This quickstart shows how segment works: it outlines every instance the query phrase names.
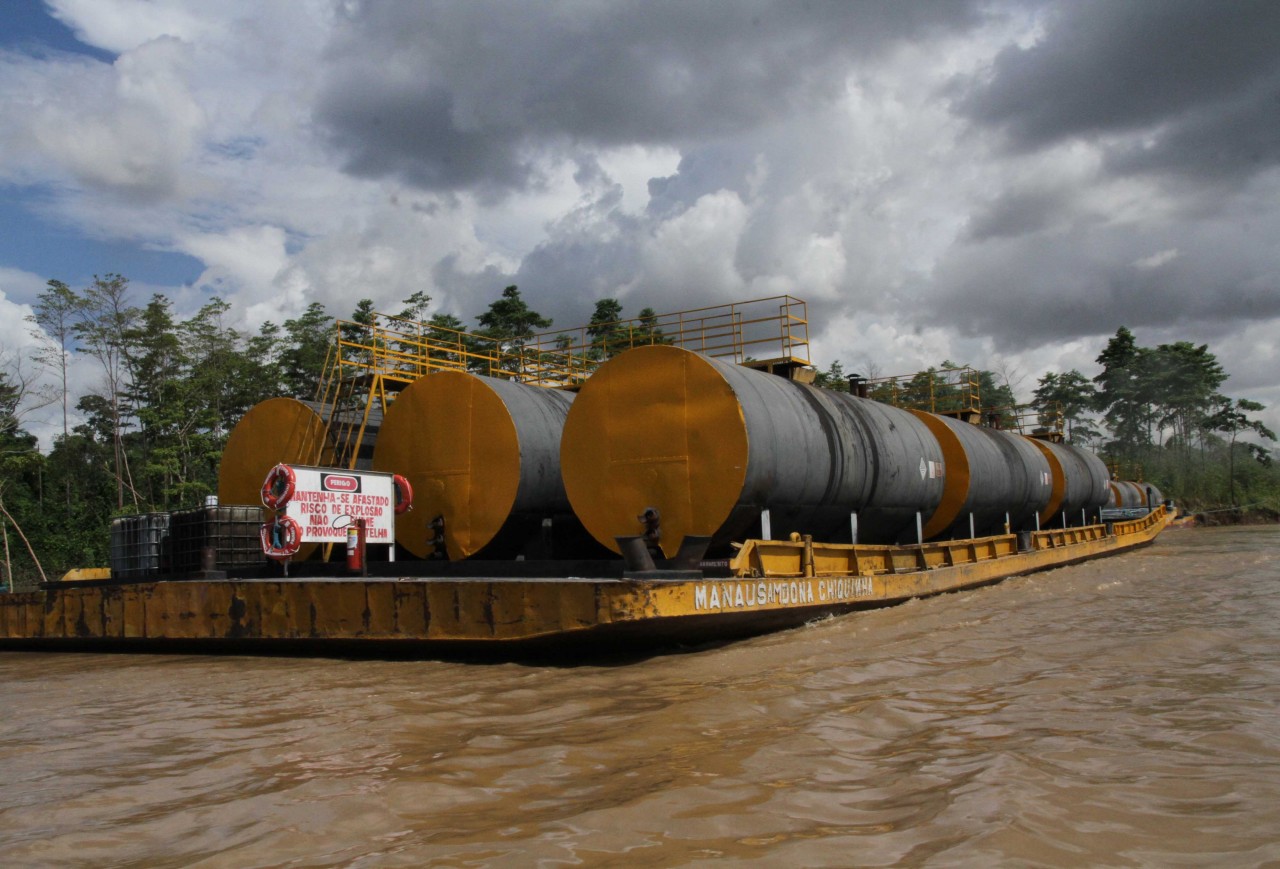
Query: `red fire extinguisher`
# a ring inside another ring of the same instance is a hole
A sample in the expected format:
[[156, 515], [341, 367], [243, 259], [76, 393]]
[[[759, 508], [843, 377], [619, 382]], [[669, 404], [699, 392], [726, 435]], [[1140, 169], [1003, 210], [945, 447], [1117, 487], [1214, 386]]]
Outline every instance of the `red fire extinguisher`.
[[367, 568], [365, 558], [366, 529], [366, 520], [358, 517], [352, 524], [347, 526], [347, 546], [346, 563], [349, 570], [363, 576], [367, 576]]

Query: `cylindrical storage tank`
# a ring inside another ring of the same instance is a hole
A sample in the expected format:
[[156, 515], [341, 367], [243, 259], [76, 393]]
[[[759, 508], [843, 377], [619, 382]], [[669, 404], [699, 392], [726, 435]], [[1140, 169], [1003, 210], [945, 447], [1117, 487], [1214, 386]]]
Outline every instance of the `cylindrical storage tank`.
[[308, 404], [291, 398], [272, 398], [257, 404], [244, 415], [230, 433], [220, 462], [218, 494], [219, 503], [227, 505], [261, 505], [261, 487], [269, 471], [278, 463], [331, 466], [334, 459], [333, 444], [324, 421]]
[[1118, 480], [1110, 480], [1109, 485], [1110, 493], [1107, 506], [1117, 508], [1144, 508], [1151, 509], [1161, 504], [1164, 499], [1159, 489], [1150, 483]]
[[939, 444], [923, 423], [909, 412], [869, 400], [811, 387], [672, 346], [656, 345], [629, 349], [598, 368], [584, 385], [565, 422], [561, 461], [566, 489], [576, 514], [598, 542], [617, 552], [615, 537], [642, 534], [639, 516], [650, 506], [660, 511], [662, 553], [672, 557], [686, 535], [712, 536], [712, 549], [759, 532], [761, 510], [769, 509], [773, 537], [782, 538], [794, 530], [827, 541], [850, 540], [850, 512], [859, 512], [859, 542], [915, 538], [916, 513], [930, 517], [941, 498], [943, 465]]
[[1039, 514], [1040, 527], [1056, 527], [1062, 524], [1064, 517], [1067, 524], [1080, 524], [1082, 509], [1086, 515], [1105, 506], [1110, 495], [1109, 476], [1106, 466], [1096, 455], [1071, 445], [1035, 438], [1027, 438], [1047, 457], [1052, 475], [1052, 494], [1048, 504]]
[[1006, 518], [1012, 531], [1032, 524], [1034, 517], [1048, 506], [1052, 493], [1052, 481], [1049, 462], [1042, 452], [1020, 435], [916, 410], [916, 415], [930, 428], [941, 446], [945, 463], [945, 488], [939, 507], [924, 526], [925, 539], [969, 534], [971, 515], [974, 533], [978, 536], [1005, 533]]
[[[234, 427], [223, 450], [219, 471], [218, 499], [220, 505], [262, 505], [261, 488], [270, 470], [278, 463], [327, 466], [334, 463], [334, 447], [329, 431], [320, 415], [306, 403], [290, 398], [279, 397], [265, 400], [252, 407]], [[303, 561], [316, 551], [318, 544], [304, 544], [294, 559]], [[274, 514], [268, 509], [264, 517], [271, 521]]]
[[1130, 481], [1112, 480], [1109, 483], [1109, 494], [1107, 507], [1122, 509], [1135, 508], [1145, 506], [1145, 494], [1138, 484]]
[[1154, 509], [1162, 504], [1164, 500], [1162, 492], [1157, 487], [1150, 483], [1146, 482], [1139, 482], [1135, 484], [1141, 489], [1143, 496], [1142, 505], [1151, 509]]
[[431, 521], [443, 516], [445, 545], [449, 559], [457, 560], [477, 555], [498, 558], [515, 556], [542, 528], [544, 519], [553, 518], [553, 525], [577, 524], [571, 513], [560, 474], [560, 439], [565, 417], [575, 397], [571, 393], [462, 372], [444, 371], [423, 376], [403, 390], [386, 409], [373, 457], [373, 470], [403, 475], [413, 488], [413, 510], [396, 518], [396, 542], [419, 558], [435, 554]]

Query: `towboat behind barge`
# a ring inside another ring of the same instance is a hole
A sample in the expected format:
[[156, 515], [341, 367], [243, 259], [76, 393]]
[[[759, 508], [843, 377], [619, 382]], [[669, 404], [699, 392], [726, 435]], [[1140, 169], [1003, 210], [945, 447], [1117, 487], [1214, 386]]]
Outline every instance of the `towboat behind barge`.
[[795, 626], [827, 616], [897, 604], [906, 600], [982, 586], [1013, 577], [1127, 551], [1149, 544], [1173, 519], [1162, 505], [1138, 520], [933, 543], [902, 545], [819, 544], [808, 540], [748, 540], [719, 579], [694, 571], [636, 571], [602, 578], [494, 577], [410, 577], [244, 579], [55, 583], [40, 591], [0, 596], [0, 649], [33, 649], [400, 654], [450, 657], [481, 653], [511, 658], [548, 651], [568, 652], [586, 647], [647, 649], [721, 642]]

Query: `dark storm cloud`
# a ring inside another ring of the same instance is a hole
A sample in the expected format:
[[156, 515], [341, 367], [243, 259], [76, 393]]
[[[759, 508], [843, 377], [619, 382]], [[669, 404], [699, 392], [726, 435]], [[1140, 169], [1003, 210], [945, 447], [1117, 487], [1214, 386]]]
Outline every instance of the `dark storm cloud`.
[[959, 112], [980, 123], [1004, 129], [1013, 148], [1030, 152], [1074, 138], [1118, 137], [1108, 154], [1111, 168], [1123, 172], [1158, 170], [1205, 177], [1246, 176], [1280, 161], [1280, 6], [1272, 0], [1125, 0], [1093, 0], [1059, 4], [1047, 20], [1045, 38], [1026, 49], [1010, 46], [998, 55], [988, 80], [974, 84], [957, 103]]
[[729, 141], [695, 150], [682, 156], [675, 175], [651, 179], [648, 184], [649, 201], [648, 208], [651, 215], [659, 218], [681, 211], [702, 195], [720, 190], [730, 190], [745, 197], [748, 188], [747, 177], [758, 154], [755, 143]]
[[1015, 351], [1057, 340], [1113, 333], [1118, 326], [1184, 329], [1203, 340], [1238, 327], [1240, 322], [1261, 322], [1280, 316], [1280, 291], [1267, 237], [1280, 228], [1276, 215], [1268, 215], [1247, 226], [1228, 218], [1183, 223], [1154, 235], [1136, 228], [1080, 223], [1067, 232], [1046, 232], [956, 247], [940, 262], [932, 285], [917, 287], [919, 306], [932, 324], [951, 326], [970, 336], [992, 335], [1001, 348]]
[[[438, 87], [379, 83], [380, 90], [375, 100], [353, 89], [331, 93], [325, 107], [326, 117], [342, 119], [340, 128], [334, 130], [334, 139], [349, 151], [346, 170], [365, 177], [396, 176], [411, 185], [432, 191], [477, 186], [500, 189], [521, 185], [531, 169], [520, 155], [521, 136], [513, 131], [477, 131], [457, 129], [452, 120], [452, 99], [448, 92]], [[423, 149], [430, 148], [430, 158], [424, 159]]]
[[784, 118], [842, 95], [848, 70], [902, 41], [973, 25], [978, 18], [968, 3], [681, 2], [613, 3], [530, 3], [516, 2], [364, 3], [348, 17], [329, 51], [316, 118], [358, 175], [399, 177], [419, 187], [435, 190], [486, 187], [495, 192], [530, 182], [530, 161], [543, 149], [570, 142], [589, 145], [682, 143], [729, 135]]
[[970, 216], [966, 237], [968, 241], [978, 242], [999, 238], [1014, 237], [1040, 231], [1062, 216], [1063, 211], [1069, 204], [1070, 197], [1060, 191], [1036, 190], [1009, 190]]

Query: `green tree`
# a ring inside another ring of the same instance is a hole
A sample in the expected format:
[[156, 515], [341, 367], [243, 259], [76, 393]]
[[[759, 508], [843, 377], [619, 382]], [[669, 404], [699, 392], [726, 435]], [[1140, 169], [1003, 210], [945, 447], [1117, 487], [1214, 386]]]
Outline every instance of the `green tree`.
[[[1018, 425], [1017, 411], [1018, 403], [1011, 384], [1006, 379], [989, 370], [977, 369], [975, 373], [978, 386], [978, 394], [984, 414], [989, 417], [993, 416], [999, 420], [999, 427], [1007, 429], [1015, 429]], [[961, 373], [960, 377], [967, 377], [967, 374]]]
[[[339, 334], [342, 340], [363, 347], [371, 346], [376, 316], [373, 301], [367, 297], [358, 301], [349, 321], [343, 322], [339, 329]], [[349, 355], [344, 352], [344, 357]]]
[[394, 316], [401, 319], [419, 322], [424, 322], [427, 318], [427, 313], [433, 298], [424, 291], [416, 291], [402, 301], [402, 310]]
[[129, 281], [119, 274], [109, 273], [104, 276], [96, 276], [80, 297], [73, 331], [81, 347], [100, 364], [107, 393], [103, 396], [109, 408], [112, 433], [113, 466], [116, 484], [116, 509], [124, 509], [126, 489], [137, 507], [138, 501], [134, 488], [124, 441], [126, 421], [123, 412], [123, 402], [130, 375], [125, 342], [139, 316], [139, 310], [129, 304]]
[[652, 307], [646, 307], [641, 309], [637, 317], [637, 322], [633, 330], [632, 341], [633, 346], [671, 343], [670, 339], [665, 336], [663, 330], [658, 324], [658, 316]]
[[1092, 381], [1075, 369], [1063, 373], [1048, 372], [1042, 377], [1033, 393], [1032, 407], [1038, 412], [1040, 425], [1052, 428], [1061, 414], [1066, 439], [1075, 446], [1087, 446], [1102, 437], [1089, 413], [1097, 404], [1097, 390]]
[[256, 404], [279, 393], [267, 358], [262, 358], [254, 341], [246, 341], [240, 332], [226, 325], [226, 319], [231, 309], [226, 301], [214, 296], [191, 318], [179, 324], [178, 330], [189, 364], [188, 378], [193, 392], [201, 398], [201, 426], [217, 439], [224, 439], [243, 415]]
[[476, 317], [480, 325], [490, 337], [513, 343], [533, 336], [536, 329], [546, 329], [552, 325], [552, 320], [543, 316], [529, 308], [514, 284], [504, 289], [500, 298], [490, 304], [486, 312]]
[[[57, 576], [71, 567], [107, 565], [110, 521], [117, 514], [116, 497], [117, 480], [111, 468], [114, 454], [110, 403], [101, 395], [90, 394], [79, 399], [75, 408], [85, 417], [85, 422], [76, 425], [68, 436], [58, 438], [39, 471], [46, 487], [55, 491], [71, 490], [72, 499], [69, 513], [41, 509], [23, 519], [48, 573]], [[35, 490], [38, 502], [39, 482], [37, 478]]]
[[312, 302], [300, 316], [286, 321], [281, 329], [279, 359], [282, 385], [286, 395], [296, 398], [310, 400], [317, 396], [330, 352], [334, 342], [334, 322], [320, 302]]
[[286, 394], [287, 390], [283, 381], [283, 340], [281, 327], [268, 319], [260, 326], [258, 334], [248, 338], [244, 352], [251, 358], [260, 378], [259, 385], [263, 399]]
[[942, 364], [941, 368], [933, 367], [918, 373], [898, 385], [896, 399], [899, 406], [908, 407], [934, 412], [942, 412], [958, 410], [963, 402], [963, 392], [949, 373], [959, 366], [947, 359]]
[[238, 331], [227, 326], [225, 320], [231, 307], [223, 300], [214, 296], [194, 316], [178, 325], [178, 333], [184, 347], [187, 368], [183, 376], [183, 388], [194, 424], [186, 431], [181, 445], [186, 478], [180, 497], [188, 502], [197, 501], [216, 490], [218, 464], [229, 433], [248, 410], [258, 403], [277, 394], [270, 386], [272, 375]]
[[56, 280], [49, 280], [45, 291], [38, 296], [33, 313], [25, 319], [32, 327], [31, 332], [40, 344], [34, 357], [38, 364], [56, 372], [60, 386], [60, 396], [64, 437], [69, 434], [68, 409], [69, 400], [68, 377], [69, 352], [74, 333], [74, 325], [83, 302], [64, 282]]
[[1213, 412], [1218, 389], [1226, 379], [1226, 373], [1205, 344], [1197, 346], [1189, 342], [1180, 341], [1172, 344], [1161, 344], [1155, 350], [1151, 358], [1148, 372], [1154, 415], [1161, 430], [1170, 429], [1176, 442], [1185, 452], [1189, 451], [1194, 437], [1203, 429], [1202, 421]]
[[427, 321], [424, 333], [424, 341], [434, 366], [470, 370], [480, 373], [490, 373], [491, 363], [497, 361], [496, 342], [465, 331], [465, 323], [452, 313], [438, 312]]
[[1096, 360], [1104, 369], [1093, 379], [1098, 386], [1098, 402], [1096, 409], [1100, 411], [1113, 437], [1111, 449], [1119, 458], [1135, 462], [1144, 447], [1152, 442], [1151, 432], [1156, 416], [1152, 408], [1151, 375], [1151, 351], [1138, 345], [1131, 331], [1121, 326]]
[[587, 354], [591, 360], [606, 360], [631, 345], [628, 325], [622, 323], [622, 304], [615, 298], [605, 298], [597, 301], [586, 331], [591, 344]]
[[416, 291], [401, 302], [402, 307], [388, 327], [390, 331], [402, 337], [391, 342], [390, 352], [395, 356], [394, 368], [417, 377], [432, 368], [434, 355], [431, 344], [427, 339], [428, 327], [426, 321], [432, 297], [424, 291]]
[[19, 589], [30, 588], [43, 578], [41, 566], [35, 557], [37, 538], [33, 541], [32, 519], [42, 516], [42, 488], [44, 461], [38, 450], [36, 438], [22, 428], [22, 416], [32, 408], [30, 382], [17, 367], [17, 357], [8, 357], [0, 369], [0, 537], [3, 541], [3, 575], [0, 579], [0, 588]]
[[[342, 322], [338, 330], [342, 361], [344, 365], [343, 378], [352, 384], [367, 384], [369, 379], [359, 376], [376, 368], [380, 370], [384, 367], [380, 358], [385, 347], [376, 335], [376, 313], [371, 299], [365, 298], [358, 301], [349, 321]], [[348, 395], [347, 399], [351, 407], [363, 407], [368, 395], [368, 390], [364, 389]]]
[[813, 384], [819, 387], [836, 391], [849, 392], [849, 375], [845, 372], [842, 362], [837, 359], [824, 371], [818, 371]]
[[535, 330], [551, 328], [553, 321], [530, 309], [514, 284], [504, 289], [500, 298], [491, 303], [487, 311], [477, 317], [482, 330], [481, 334], [495, 341], [506, 358], [501, 365], [505, 369], [519, 374], [524, 372], [523, 349], [529, 338], [535, 335]]
[[138, 316], [136, 324], [124, 333], [126, 359], [132, 376], [123, 393], [124, 406], [129, 416], [137, 421], [139, 430], [131, 445], [136, 454], [134, 488], [136, 506], [139, 494], [146, 505], [169, 508], [172, 490], [182, 477], [180, 442], [186, 429], [195, 423], [182, 385], [187, 366], [183, 344], [176, 331], [169, 300], [162, 295], [156, 294]]
[[[1252, 419], [1247, 414], [1260, 412], [1265, 409], [1264, 405], [1247, 399], [1233, 400], [1224, 396], [1216, 396], [1219, 405], [1215, 413], [1204, 418], [1203, 426], [1228, 434], [1228, 477], [1230, 502], [1233, 507], [1238, 505], [1235, 488], [1236, 476], [1235, 456], [1238, 436], [1242, 433], [1250, 431], [1263, 439], [1275, 442], [1276, 434], [1258, 420]], [[1252, 459], [1265, 468], [1271, 465], [1270, 451], [1260, 444], [1248, 443], [1243, 445]]]

